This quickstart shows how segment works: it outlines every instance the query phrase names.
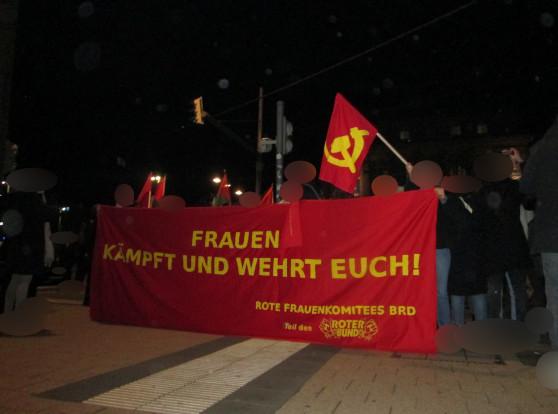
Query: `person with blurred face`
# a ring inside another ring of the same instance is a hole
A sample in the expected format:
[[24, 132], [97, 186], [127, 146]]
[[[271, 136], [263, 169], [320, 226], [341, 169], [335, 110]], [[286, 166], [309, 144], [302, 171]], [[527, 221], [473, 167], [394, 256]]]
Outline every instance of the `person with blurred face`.
[[[530, 240], [532, 253], [540, 253], [545, 281], [545, 286], [547, 305], [547, 309], [552, 313], [554, 320], [550, 336], [552, 347], [558, 350], [558, 117], [554, 123], [547, 131], [543, 137], [531, 150], [531, 154], [525, 165], [520, 183], [520, 189], [523, 193], [534, 195], [537, 201], [532, 236]], [[519, 154], [515, 154], [520, 162]]]
[[9, 312], [15, 310], [21, 302], [27, 298], [30, 285], [34, 275], [41, 273], [45, 267], [50, 267], [54, 259], [54, 249], [51, 239], [50, 217], [46, 204], [44, 193], [20, 192], [14, 192], [7, 196], [9, 209], [16, 212], [21, 221], [20, 228], [7, 236], [2, 246], [2, 252], [6, 258], [8, 271], [12, 276], [5, 295], [4, 306], [4, 312]]

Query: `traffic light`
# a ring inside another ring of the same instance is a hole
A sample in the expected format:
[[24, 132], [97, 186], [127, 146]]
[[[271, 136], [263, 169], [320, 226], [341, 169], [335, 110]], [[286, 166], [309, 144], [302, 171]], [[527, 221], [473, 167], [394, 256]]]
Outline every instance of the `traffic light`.
[[203, 99], [201, 96], [193, 100], [194, 108], [194, 123], [199, 125], [203, 125], [204, 123], [204, 118], [205, 114], [203, 108]]
[[293, 147], [293, 143], [291, 139], [293, 132], [293, 126], [291, 122], [284, 116], [284, 103], [281, 101], [277, 101], [277, 130], [276, 141], [275, 139], [277, 153], [284, 155], [290, 153]]
[[284, 154], [290, 154], [293, 148], [293, 143], [292, 139], [293, 133], [293, 125], [285, 116], [284, 121], [284, 136], [285, 134], [284, 146], [283, 151], [284, 149]]

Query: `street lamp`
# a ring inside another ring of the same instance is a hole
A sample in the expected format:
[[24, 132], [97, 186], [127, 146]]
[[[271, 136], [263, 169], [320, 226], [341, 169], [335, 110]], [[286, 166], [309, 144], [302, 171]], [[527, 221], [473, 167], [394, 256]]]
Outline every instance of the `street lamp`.
[[237, 196], [241, 196], [243, 193], [243, 191], [239, 189], [235, 191], [235, 195]]
[[59, 206], [58, 223], [58, 227], [57, 231], [62, 231], [62, 221], [63, 215], [64, 213], [68, 213], [70, 211], [70, 207], [68, 206], [61, 206], [60, 208]]
[[218, 184], [222, 182], [220, 181], [222, 181], [220, 177], [217, 176], [213, 178], [212, 181], [213, 183]]
[[[3, 180], [1, 182], [2, 189], [1, 187], [0, 192], [1, 193], [4, 193], [4, 185], [5, 187], [5, 192], [7, 195], [10, 191], [10, 187], [7, 181]], [[0, 194], [1, 195], [3, 194]]]

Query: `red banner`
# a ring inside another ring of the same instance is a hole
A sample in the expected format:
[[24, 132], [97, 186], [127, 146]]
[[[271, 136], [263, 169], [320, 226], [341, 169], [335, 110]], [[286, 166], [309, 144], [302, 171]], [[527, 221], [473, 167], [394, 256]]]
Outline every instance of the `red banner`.
[[97, 239], [91, 286], [91, 317], [98, 321], [223, 334], [265, 337], [408, 352], [434, 352], [436, 300], [435, 265], [435, 233], [437, 200], [433, 190], [404, 192], [393, 196], [332, 200], [312, 200], [253, 208], [234, 207], [220, 208], [193, 207], [174, 212], [152, 209], [101, 207], [98, 214]]

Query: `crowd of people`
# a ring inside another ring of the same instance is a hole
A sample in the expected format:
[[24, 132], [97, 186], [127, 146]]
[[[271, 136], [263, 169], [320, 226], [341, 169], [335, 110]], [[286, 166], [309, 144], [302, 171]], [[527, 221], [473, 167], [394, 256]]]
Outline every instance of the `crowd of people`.
[[523, 320], [527, 311], [527, 278], [532, 277], [533, 267], [526, 234], [520, 219], [522, 197], [519, 191], [519, 183], [508, 178], [498, 183], [486, 183], [478, 192], [461, 195], [441, 192], [437, 229], [437, 249], [436, 253], [437, 269], [438, 324], [442, 326], [449, 323], [463, 325], [465, 321], [464, 308], [467, 300], [475, 320], [505, 317], [516, 320]]
[[[558, 348], [558, 183], [556, 179], [558, 166], [558, 120], [529, 151], [529, 157], [524, 157], [515, 149], [506, 151], [516, 166], [523, 166], [523, 173], [497, 182], [484, 182], [479, 191], [466, 194], [450, 194], [438, 188], [440, 204], [438, 212], [436, 258], [437, 286], [437, 322], [440, 327], [450, 323], [461, 325], [465, 323], [465, 306], [467, 301], [474, 320], [505, 318], [523, 321], [530, 307], [545, 306], [552, 313], [554, 320], [549, 339], [553, 348]], [[531, 219], [528, 223], [521, 222], [526, 210]], [[412, 172], [413, 167], [409, 163], [407, 171]]]

